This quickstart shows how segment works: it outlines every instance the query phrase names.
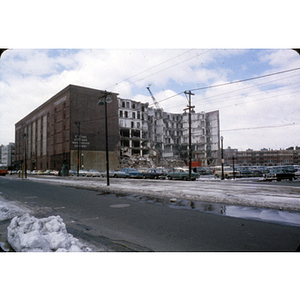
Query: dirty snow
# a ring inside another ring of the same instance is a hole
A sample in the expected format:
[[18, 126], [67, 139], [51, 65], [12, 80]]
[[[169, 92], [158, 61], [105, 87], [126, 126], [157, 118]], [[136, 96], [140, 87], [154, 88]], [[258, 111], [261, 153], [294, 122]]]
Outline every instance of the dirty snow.
[[91, 249], [83, 245], [66, 230], [66, 226], [60, 216], [51, 216], [47, 218], [38, 219], [27, 213], [19, 217], [17, 216], [13, 218], [7, 229], [7, 236], [8, 242], [15, 251], [20, 252], [72, 252], [80, 252], [91, 251]]
[[16, 216], [18, 216], [25, 213], [29, 213], [31, 211], [27, 208], [23, 207], [21, 203], [16, 204], [15, 205], [13, 201], [8, 201], [0, 197], [0, 222], [2, 221], [9, 220]]
[[42, 219], [38, 219], [30, 215], [31, 210], [20, 203], [17, 204], [12, 201], [8, 201], [0, 197], [0, 222], [8, 220], [12, 220], [7, 229], [7, 238], [8, 242], [13, 249], [18, 252], [82, 252], [91, 251], [91, 249], [81, 243], [75, 238], [67, 232], [65, 224], [60, 216], [52, 216]]
[[[300, 211], [300, 186], [290, 185], [278, 187], [267, 183], [257, 183], [258, 179], [236, 180], [226, 180], [222, 181], [211, 177], [203, 177], [199, 180], [190, 182], [186, 181], [154, 180], [139, 180], [138, 185], [136, 180], [126, 180], [122, 179], [112, 180], [110, 186], [106, 187], [106, 178], [92, 180], [84, 178], [69, 177], [63, 178], [29, 177], [29, 180], [39, 181], [68, 186], [91, 188], [100, 188], [103, 190], [116, 193], [119, 192], [139, 193], [154, 196], [182, 199], [214, 203], [221, 203], [231, 205], [238, 205], [276, 209], [294, 211]], [[248, 185], [242, 183], [248, 181]]]

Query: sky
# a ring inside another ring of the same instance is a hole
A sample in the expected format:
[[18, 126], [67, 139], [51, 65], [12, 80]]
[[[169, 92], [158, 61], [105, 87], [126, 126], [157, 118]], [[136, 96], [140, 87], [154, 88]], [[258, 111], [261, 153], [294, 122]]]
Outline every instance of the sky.
[[[1, 55], [0, 63], [0, 145], [14, 142], [14, 124], [47, 100], [70, 84], [117, 92], [120, 97], [154, 104], [146, 87], [151, 85], [151, 90], [160, 106], [167, 112], [182, 113], [188, 104], [184, 91], [193, 91], [192, 104], [197, 112], [219, 110], [221, 134], [224, 138], [224, 147], [259, 150], [263, 148], [280, 149], [300, 145], [298, 132], [300, 128], [299, 112], [300, 70], [296, 70], [263, 77], [270, 74], [300, 68], [300, 56], [291, 48], [300, 48], [298, 36], [298, 15], [294, 0], [286, 0], [284, 7], [279, 3], [253, 0], [250, 5], [241, 5], [241, 1], [206, 1], [196, 9], [194, 1], [176, 2], [155, 0], [145, 6], [134, 0], [125, 1], [112, 0], [99, 6], [88, 0], [83, 4], [72, 1], [52, 1], [46, 10], [38, 2], [30, 0], [25, 4], [21, 1], [3, 3], [2, 23], [6, 26], [1, 33], [0, 48], [9, 48]], [[254, 80], [246, 80], [256, 77], [261, 77]]]
[[258, 150], [263, 148], [278, 149], [300, 146], [300, 137], [298, 133], [300, 128], [300, 57], [297, 52], [289, 48], [264, 49], [254, 48], [196, 48], [115, 49], [101, 49], [67, 48], [63, 49], [43, 48], [24, 49], [20, 48], [9, 48], [2, 55], [0, 63], [0, 143], [5, 145], [14, 141], [14, 124], [65, 87], [72, 84], [119, 93], [119, 97], [154, 104], [147, 89], [148, 85], [159, 105], [165, 112], [182, 113], [188, 103], [184, 91], [193, 91], [192, 104], [197, 112], [220, 110], [220, 133], [224, 138], [224, 148], [230, 147], [245, 150], [249, 149]]

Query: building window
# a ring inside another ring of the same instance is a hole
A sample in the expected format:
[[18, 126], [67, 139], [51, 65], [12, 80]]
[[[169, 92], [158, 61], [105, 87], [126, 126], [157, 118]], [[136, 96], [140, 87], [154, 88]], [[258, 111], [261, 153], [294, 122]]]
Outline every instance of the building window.
[[129, 112], [125, 111], [125, 118], [128, 118], [128, 113]]
[[125, 108], [125, 102], [122, 102], [122, 107]]
[[134, 128], [134, 122], [131, 122], [131, 128]]
[[122, 119], [123, 115], [123, 111], [120, 111], [120, 116]]
[[135, 119], [135, 112], [132, 112], [132, 118]]

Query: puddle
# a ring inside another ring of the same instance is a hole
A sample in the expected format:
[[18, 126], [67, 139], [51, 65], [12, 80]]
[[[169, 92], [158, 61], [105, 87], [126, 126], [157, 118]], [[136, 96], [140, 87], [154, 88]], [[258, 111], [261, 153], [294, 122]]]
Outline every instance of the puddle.
[[199, 211], [207, 213], [212, 213], [232, 217], [257, 220], [291, 225], [300, 227], [300, 213], [298, 212], [282, 211], [273, 209], [253, 207], [239, 206], [222, 204], [212, 203], [207, 203], [195, 201], [183, 200], [177, 199], [175, 202], [172, 198], [168, 207], [183, 209], [190, 209]]
[[[132, 201], [139, 201], [140, 203], [153, 204], [167, 206], [174, 209], [188, 209], [206, 213], [210, 213], [232, 217], [257, 220], [268, 222], [279, 223], [285, 225], [291, 225], [300, 227], [300, 212], [284, 211], [273, 209], [232, 205], [194, 201], [187, 200], [174, 198], [168, 199], [138, 194], [132, 194], [128, 195], [120, 193], [116, 194], [112, 193], [112, 194], [119, 198], [121, 198]], [[130, 206], [130, 204], [117, 204], [110, 207], [125, 207]], [[100, 194], [101, 195], [107, 195], [111, 193], [106, 193]]]
[[129, 204], [116, 204], [114, 205], [110, 205], [111, 208], [123, 208], [128, 207], [131, 205]]

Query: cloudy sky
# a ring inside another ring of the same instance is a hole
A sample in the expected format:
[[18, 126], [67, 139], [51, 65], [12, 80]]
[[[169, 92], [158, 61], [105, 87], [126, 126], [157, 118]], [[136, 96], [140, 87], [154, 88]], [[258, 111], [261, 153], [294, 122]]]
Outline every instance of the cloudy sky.
[[268, 148], [277, 149], [300, 145], [300, 56], [292, 49], [234, 49], [228, 48], [180, 49], [31, 49], [11, 48], [3, 53], [0, 62], [1, 71], [0, 76], [0, 145], [14, 141], [14, 124], [58, 92], [70, 84], [117, 92], [120, 97], [154, 104], [146, 87], [151, 85], [151, 90], [160, 106], [167, 112], [181, 113], [188, 103], [184, 91], [191, 90], [195, 95], [191, 98], [197, 112], [219, 110], [220, 114], [221, 134], [224, 138], [224, 147], [232, 147], [240, 150]]

